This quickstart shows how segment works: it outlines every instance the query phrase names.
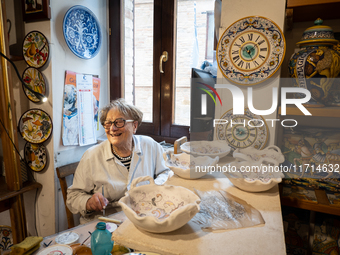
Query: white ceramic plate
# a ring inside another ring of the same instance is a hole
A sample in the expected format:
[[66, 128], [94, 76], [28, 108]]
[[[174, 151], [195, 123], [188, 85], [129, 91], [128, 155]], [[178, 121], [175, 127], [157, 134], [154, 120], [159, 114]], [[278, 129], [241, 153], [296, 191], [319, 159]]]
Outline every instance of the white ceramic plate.
[[73, 253], [73, 251], [71, 247], [67, 245], [59, 244], [55, 245], [53, 245], [46, 248], [39, 252], [37, 255], [52, 255], [50, 254], [57, 255], [72, 255]]
[[106, 228], [110, 233], [111, 231], [111, 233], [117, 229], [117, 225], [113, 223], [106, 223]]
[[219, 141], [194, 141], [190, 142], [187, 142], [181, 145], [181, 150], [192, 155], [199, 156], [205, 156], [214, 157], [219, 156], [217, 157], [222, 158], [229, 154], [229, 153], [231, 149], [225, 142]]
[[79, 238], [79, 235], [75, 232], [67, 232], [59, 235], [55, 238], [55, 242], [59, 244], [65, 244], [67, 245], [75, 243]]

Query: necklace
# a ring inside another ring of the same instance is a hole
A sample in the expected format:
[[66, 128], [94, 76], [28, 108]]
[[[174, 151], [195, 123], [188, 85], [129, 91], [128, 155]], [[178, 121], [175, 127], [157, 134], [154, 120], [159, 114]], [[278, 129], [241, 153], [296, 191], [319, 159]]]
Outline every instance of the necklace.
[[123, 157], [119, 156], [117, 152], [115, 150], [113, 146], [111, 145], [112, 150], [116, 157], [117, 155], [118, 159], [125, 161], [127, 160], [131, 160], [132, 156], [132, 152], [129, 156], [125, 157]]

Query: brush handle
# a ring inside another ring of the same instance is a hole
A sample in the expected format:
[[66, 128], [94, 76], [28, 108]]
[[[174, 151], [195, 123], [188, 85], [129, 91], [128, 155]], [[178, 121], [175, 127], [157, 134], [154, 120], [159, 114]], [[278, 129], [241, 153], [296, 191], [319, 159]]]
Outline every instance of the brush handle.
[[105, 217], [98, 217], [99, 220], [103, 221], [112, 222], [118, 224], [122, 223], [122, 221], [115, 219], [113, 219]]

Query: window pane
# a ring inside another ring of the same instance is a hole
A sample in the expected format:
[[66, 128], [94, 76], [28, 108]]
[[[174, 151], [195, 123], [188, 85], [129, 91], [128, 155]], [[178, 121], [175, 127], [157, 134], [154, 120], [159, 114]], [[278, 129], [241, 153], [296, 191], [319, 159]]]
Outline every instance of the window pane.
[[176, 34], [176, 57], [175, 102], [175, 124], [185, 125], [190, 126], [190, 96], [191, 68], [200, 68], [205, 60], [212, 61], [211, 57], [212, 55], [213, 48], [214, 33], [209, 31], [215, 27], [210, 25], [213, 23], [214, 0], [190, 1], [185, 1], [177, 0], [177, 29]]
[[143, 113], [143, 121], [152, 123], [153, 81], [153, 15], [154, 5], [153, 0], [124, 0], [125, 10], [125, 61], [125, 69], [124, 73], [125, 81], [125, 99], [130, 103], [135, 104]]

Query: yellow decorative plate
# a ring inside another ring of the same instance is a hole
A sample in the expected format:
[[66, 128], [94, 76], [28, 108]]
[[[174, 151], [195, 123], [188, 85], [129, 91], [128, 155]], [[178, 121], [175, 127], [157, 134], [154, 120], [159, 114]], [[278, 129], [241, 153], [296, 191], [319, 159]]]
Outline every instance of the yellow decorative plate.
[[28, 165], [33, 171], [38, 171], [36, 172], [42, 171], [45, 167], [47, 163], [47, 156], [46, 147], [42, 144], [32, 144], [28, 142], [25, 145], [24, 152], [25, 156], [25, 160]]
[[45, 111], [38, 109], [30, 109], [23, 114], [20, 118], [18, 126], [19, 131], [23, 138], [28, 142], [38, 144], [42, 143], [47, 140], [50, 136], [53, 128], [52, 121], [49, 115]]
[[[26, 68], [22, 76], [22, 78], [26, 85], [32, 89], [32, 90], [44, 95], [46, 94], [46, 83], [44, 78], [41, 72], [37, 69], [32, 67], [27, 67], [29, 68]], [[22, 86], [24, 91], [29, 100], [33, 102], [40, 102], [40, 99], [38, 98], [30, 91], [23, 85]]]
[[23, 44], [23, 56], [25, 61], [28, 65], [32, 67], [39, 68], [45, 65], [48, 59], [49, 55], [49, 47], [48, 42], [46, 38], [41, 32], [37, 31], [31, 31], [25, 36]]

